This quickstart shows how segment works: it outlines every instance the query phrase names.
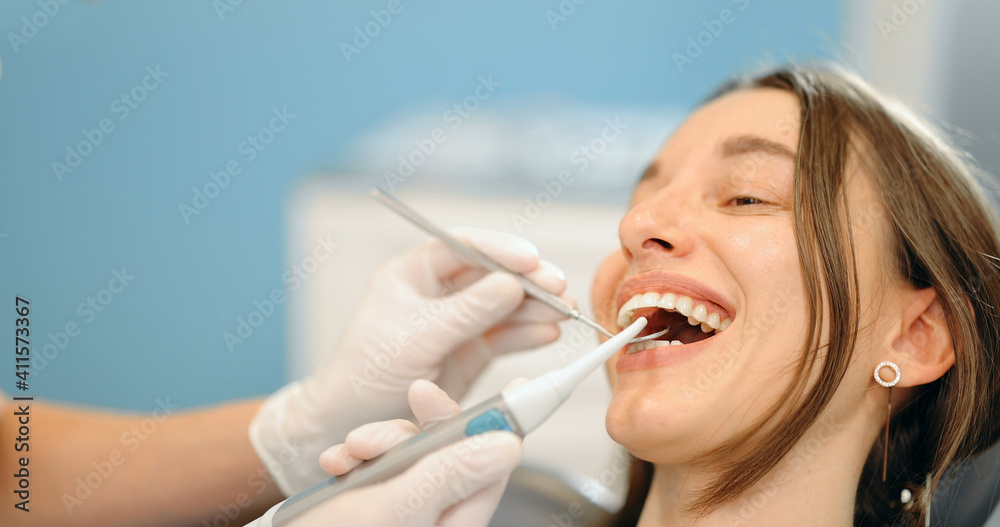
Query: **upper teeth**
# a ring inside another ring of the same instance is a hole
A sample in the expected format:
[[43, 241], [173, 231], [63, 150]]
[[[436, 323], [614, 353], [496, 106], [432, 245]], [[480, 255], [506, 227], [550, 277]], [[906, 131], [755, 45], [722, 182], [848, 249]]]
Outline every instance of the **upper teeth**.
[[728, 315], [724, 320], [718, 312], [709, 314], [707, 305], [701, 303], [695, 304], [691, 297], [671, 293], [661, 294], [654, 292], [649, 292], [642, 294], [636, 294], [623, 305], [619, 312], [617, 322], [620, 327], [624, 328], [631, 324], [636, 310], [644, 308], [657, 307], [665, 310], [677, 312], [687, 317], [690, 325], [700, 327], [705, 332], [725, 330], [732, 322]]

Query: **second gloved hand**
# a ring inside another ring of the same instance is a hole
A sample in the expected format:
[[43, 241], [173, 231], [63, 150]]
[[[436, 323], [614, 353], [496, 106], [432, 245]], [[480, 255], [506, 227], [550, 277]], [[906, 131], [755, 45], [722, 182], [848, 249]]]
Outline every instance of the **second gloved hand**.
[[[522, 452], [520, 437], [508, 432], [489, 432], [473, 436], [429, 454], [401, 474], [380, 483], [349, 490], [318, 504], [290, 522], [287, 527], [324, 527], [334, 525], [357, 527], [486, 527], [499, 503], [510, 475], [520, 461]], [[409, 400], [419, 426], [405, 420], [393, 420], [366, 424], [350, 432], [344, 444], [336, 445], [322, 454], [320, 462], [325, 470], [336, 476], [345, 474], [364, 461], [375, 458], [427, 428], [458, 414], [462, 410], [439, 388], [428, 381], [415, 381], [409, 391]], [[247, 527], [270, 527], [280, 503]]]
[[[406, 391], [414, 379], [429, 379], [439, 384], [450, 396], [458, 399], [494, 354], [537, 347], [557, 340], [559, 332], [556, 322], [566, 318], [535, 299], [526, 298], [517, 280], [503, 273], [489, 273], [473, 265], [436, 239], [383, 264], [372, 276], [366, 294], [338, 348], [320, 370], [303, 381], [287, 386], [268, 399], [251, 424], [251, 441], [286, 496], [299, 492], [327, 478], [315, 459], [330, 445], [342, 442], [348, 431], [364, 423], [407, 416]], [[499, 232], [458, 228], [453, 233], [516, 272], [520, 272], [553, 293], [562, 295], [566, 284], [561, 270], [540, 259], [534, 246], [522, 238]]]

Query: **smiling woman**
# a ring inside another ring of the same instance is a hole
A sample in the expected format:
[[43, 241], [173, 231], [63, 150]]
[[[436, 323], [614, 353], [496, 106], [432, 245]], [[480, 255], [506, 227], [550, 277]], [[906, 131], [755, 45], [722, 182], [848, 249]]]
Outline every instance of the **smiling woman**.
[[626, 348], [607, 363], [614, 395], [607, 414], [608, 433], [635, 456], [629, 498], [615, 525], [924, 525], [930, 500], [949, 466], [989, 448], [998, 438], [1000, 336], [993, 307], [1000, 302], [998, 223], [964, 159], [926, 126], [851, 75], [836, 69], [792, 67], [728, 84], [694, 113], [666, 143], [635, 188], [630, 209], [620, 224], [621, 250], [609, 256], [596, 274], [592, 302], [603, 325], [617, 328], [642, 315], [651, 320], [647, 333], [671, 327], [664, 339]]

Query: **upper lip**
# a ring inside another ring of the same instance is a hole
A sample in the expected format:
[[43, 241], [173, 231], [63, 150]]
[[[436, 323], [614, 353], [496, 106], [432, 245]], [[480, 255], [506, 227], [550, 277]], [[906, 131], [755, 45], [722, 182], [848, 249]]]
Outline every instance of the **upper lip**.
[[697, 303], [706, 301], [714, 303], [727, 312], [730, 318], [734, 318], [736, 313], [735, 302], [727, 296], [704, 284], [693, 279], [682, 275], [660, 271], [649, 271], [631, 277], [622, 282], [619, 288], [616, 303], [616, 313], [633, 295], [650, 292], [672, 293], [691, 297]]

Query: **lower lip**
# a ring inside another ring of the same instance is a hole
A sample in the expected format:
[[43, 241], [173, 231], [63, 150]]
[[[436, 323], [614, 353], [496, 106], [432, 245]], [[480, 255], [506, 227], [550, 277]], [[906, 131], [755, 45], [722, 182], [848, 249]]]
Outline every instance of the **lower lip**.
[[719, 334], [707, 339], [688, 344], [658, 347], [626, 355], [627, 346], [620, 350], [615, 367], [617, 372], [621, 373], [670, 365], [681, 362], [700, 352], [718, 338]]

